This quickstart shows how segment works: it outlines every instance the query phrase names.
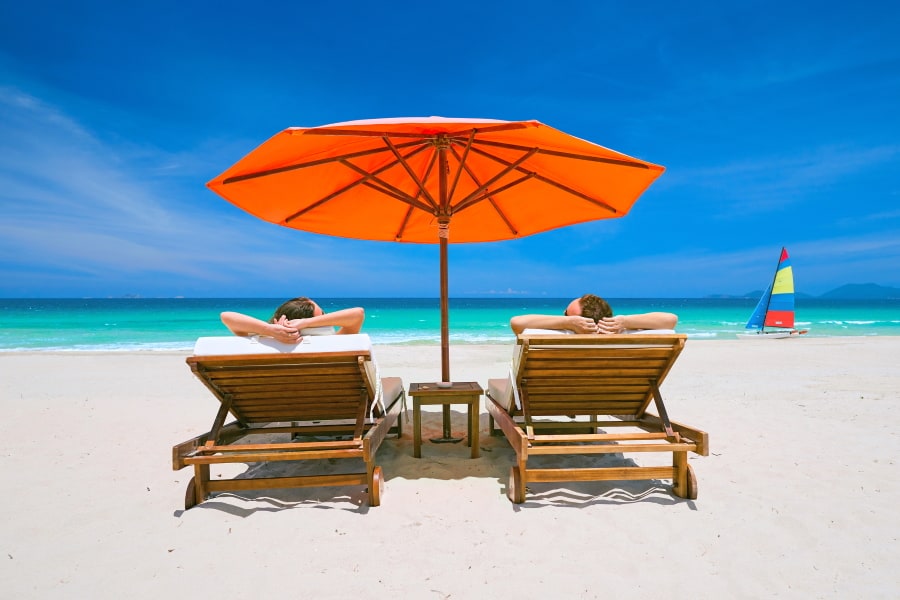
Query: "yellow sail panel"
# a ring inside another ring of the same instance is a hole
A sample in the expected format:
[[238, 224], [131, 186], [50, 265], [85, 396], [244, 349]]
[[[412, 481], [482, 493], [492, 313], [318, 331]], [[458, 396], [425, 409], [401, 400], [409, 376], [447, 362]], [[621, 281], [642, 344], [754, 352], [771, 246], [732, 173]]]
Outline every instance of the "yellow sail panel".
[[772, 292], [773, 294], [794, 293], [794, 284], [792, 270], [792, 268], [790, 265], [784, 266], [777, 271], [774, 282]]

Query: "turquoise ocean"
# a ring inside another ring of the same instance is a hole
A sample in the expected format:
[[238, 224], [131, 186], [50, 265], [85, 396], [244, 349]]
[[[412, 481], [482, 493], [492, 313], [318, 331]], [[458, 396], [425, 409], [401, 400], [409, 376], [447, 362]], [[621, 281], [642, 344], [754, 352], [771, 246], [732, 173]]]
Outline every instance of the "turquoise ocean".
[[[212, 299], [208, 298], [120, 299], [0, 299], [0, 351], [191, 350], [197, 337], [229, 334], [218, 318], [221, 311], [234, 310], [266, 319], [283, 299]], [[417, 345], [440, 343], [440, 311], [438, 299], [358, 298], [326, 298], [317, 300], [326, 311], [361, 305], [366, 309], [365, 331], [378, 344]], [[798, 299], [796, 303], [796, 327], [809, 329], [808, 336], [900, 336], [900, 300], [846, 300]], [[530, 313], [561, 314], [570, 298], [450, 299], [450, 341], [452, 345], [510, 343], [513, 337], [507, 324], [513, 315]], [[757, 302], [751, 299], [668, 299], [609, 299], [615, 312], [623, 314], [652, 311], [669, 311], [679, 315], [678, 331], [696, 340], [736, 339]]]

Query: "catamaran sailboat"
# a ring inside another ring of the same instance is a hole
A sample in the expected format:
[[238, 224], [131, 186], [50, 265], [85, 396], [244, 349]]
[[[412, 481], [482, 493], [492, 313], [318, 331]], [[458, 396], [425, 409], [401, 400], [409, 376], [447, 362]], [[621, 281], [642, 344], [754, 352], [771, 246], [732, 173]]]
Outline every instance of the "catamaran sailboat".
[[767, 287], [745, 327], [749, 332], [736, 334], [739, 338], [748, 339], [779, 339], [807, 333], [807, 330], [798, 330], [794, 328], [794, 288], [792, 268], [786, 248], [782, 248], [779, 260], [772, 283]]

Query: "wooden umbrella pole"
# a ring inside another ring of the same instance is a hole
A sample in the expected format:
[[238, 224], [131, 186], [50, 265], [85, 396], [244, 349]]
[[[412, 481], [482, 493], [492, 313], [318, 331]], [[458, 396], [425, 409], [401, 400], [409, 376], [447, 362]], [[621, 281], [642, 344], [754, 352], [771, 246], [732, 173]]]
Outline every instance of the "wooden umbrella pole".
[[[446, 148], [439, 144], [438, 148], [439, 156], [439, 181], [440, 203], [438, 217], [440, 256], [440, 282], [441, 338], [442, 382], [451, 382], [449, 352], [449, 295], [448, 272], [448, 250], [450, 215], [447, 182], [447, 169]], [[449, 404], [442, 404], [442, 437], [430, 440], [436, 443], [456, 443], [463, 439], [451, 437], [451, 416]]]
[[441, 345], [442, 377], [441, 381], [448, 382], [452, 381], [450, 377], [449, 344], [449, 314], [448, 257], [447, 224], [442, 224], [440, 234], [440, 291], [441, 297], [440, 301], [441, 319]]
[[441, 339], [442, 367], [442, 381], [450, 383], [449, 344], [449, 295], [448, 272], [448, 245], [450, 218], [447, 178], [448, 174], [447, 145], [438, 140], [437, 148], [439, 161], [438, 160], [439, 193], [438, 232], [440, 248]]

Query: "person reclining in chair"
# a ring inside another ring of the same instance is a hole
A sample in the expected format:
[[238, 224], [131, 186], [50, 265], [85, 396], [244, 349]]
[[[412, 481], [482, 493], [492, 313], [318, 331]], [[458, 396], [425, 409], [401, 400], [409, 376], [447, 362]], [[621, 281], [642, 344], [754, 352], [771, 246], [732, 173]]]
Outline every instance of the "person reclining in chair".
[[348, 308], [326, 313], [312, 299], [305, 297], [297, 297], [285, 302], [278, 307], [268, 322], [256, 318], [246, 314], [230, 311], [222, 312], [220, 317], [224, 325], [236, 335], [245, 337], [256, 335], [274, 338], [280, 342], [292, 344], [298, 343], [302, 338], [302, 330], [321, 327], [339, 327], [337, 334], [354, 334], [360, 332], [365, 316], [364, 309], [360, 307]]
[[676, 314], [664, 312], [654, 312], [614, 316], [611, 308], [605, 300], [593, 294], [586, 294], [571, 301], [562, 316], [533, 314], [516, 316], [511, 319], [510, 325], [514, 333], [518, 335], [526, 329], [541, 329], [564, 330], [582, 334], [611, 334], [622, 333], [628, 330], [674, 329], [678, 319]]

